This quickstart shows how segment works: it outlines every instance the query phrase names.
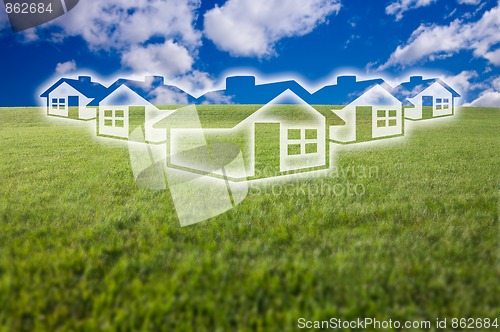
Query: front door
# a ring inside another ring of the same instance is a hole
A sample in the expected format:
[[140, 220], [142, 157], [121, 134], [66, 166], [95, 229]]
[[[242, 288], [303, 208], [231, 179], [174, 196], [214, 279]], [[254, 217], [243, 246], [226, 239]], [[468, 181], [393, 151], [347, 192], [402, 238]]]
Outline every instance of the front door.
[[68, 96], [68, 117], [72, 119], [78, 119], [79, 117], [79, 97], [77, 96]]
[[280, 123], [255, 123], [255, 130], [254, 132], [255, 142], [254, 152], [255, 178], [266, 178], [279, 175], [280, 171]]
[[428, 119], [433, 117], [434, 107], [434, 97], [432, 96], [422, 96], [422, 119]]

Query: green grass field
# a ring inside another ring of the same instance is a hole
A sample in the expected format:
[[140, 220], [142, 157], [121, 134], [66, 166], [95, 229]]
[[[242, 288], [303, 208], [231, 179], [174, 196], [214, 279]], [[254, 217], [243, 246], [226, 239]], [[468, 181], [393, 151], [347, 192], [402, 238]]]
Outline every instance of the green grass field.
[[[126, 146], [111, 145], [95, 140], [91, 132], [78, 122], [64, 121], [52, 122], [36, 108], [2, 108], [0, 112], [0, 331], [158, 331], [282, 331], [297, 330], [297, 319], [321, 320], [337, 317], [344, 320], [369, 317], [385, 320], [431, 320], [456, 317], [500, 317], [500, 194], [500, 109], [465, 108], [452, 120], [429, 126], [424, 122], [406, 138], [389, 146], [340, 152], [337, 160], [340, 170], [351, 166], [376, 167], [376, 175], [364, 177], [357, 173], [293, 182], [289, 194], [273, 195], [271, 184], [252, 191], [245, 201], [234, 209], [209, 221], [183, 228], [179, 226], [168, 191], [152, 191], [138, 188], [134, 182]], [[314, 185], [344, 185], [348, 182], [364, 187], [364, 195], [301, 195]]]

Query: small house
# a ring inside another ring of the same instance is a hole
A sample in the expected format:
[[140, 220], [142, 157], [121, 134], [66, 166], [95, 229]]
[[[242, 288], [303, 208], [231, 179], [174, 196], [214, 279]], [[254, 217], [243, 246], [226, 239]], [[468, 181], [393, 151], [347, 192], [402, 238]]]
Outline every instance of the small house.
[[47, 115], [63, 117], [74, 119], [85, 120], [95, 119], [96, 115], [96, 107], [87, 107], [88, 104], [95, 99], [99, 99], [106, 93], [106, 89], [103, 85], [91, 81], [91, 77], [87, 76], [79, 76], [78, 79], [62, 78], [41, 94], [41, 97], [46, 99], [45, 103]]
[[[155, 76], [146, 77], [144, 82], [124, 79], [119, 79], [107, 89], [107, 93], [100, 99], [94, 100], [90, 105], [98, 107], [97, 120], [97, 133], [99, 136], [153, 143], [160, 143], [165, 141], [165, 131], [153, 128], [153, 124], [157, 122], [170, 113], [167, 111], [162, 111], [155, 105], [159, 102], [166, 101], [168, 97], [171, 97], [170, 101], [175, 102], [181, 101], [187, 103], [191, 97], [183, 91], [173, 86], [164, 85], [164, 81], [163, 77]], [[157, 98], [161, 96], [161, 101]]]
[[405, 82], [397, 86], [393, 90], [393, 94], [401, 98], [406, 98], [411, 104], [404, 108], [405, 118], [412, 120], [418, 120], [427, 119], [445, 116], [450, 116], [454, 114], [456, 105], [455, 99], [461, 95], [439, 78], [425, 79], [421, 76], [411, 76], [409, 82]]
[[404, 131], [402, 101], [394, 96], [391, 92], [392, 88], [382, 79], [378, 79], [362, 81], [357, 81], [356, 76], [338, 76], [336, 85], [328, 85], [312, 94], [311, 104], [330, 105], [337, 118], [334, 123], [329, 129], [329, 140], [340, 143], [348, 143], [361, 142], [403, 135]]

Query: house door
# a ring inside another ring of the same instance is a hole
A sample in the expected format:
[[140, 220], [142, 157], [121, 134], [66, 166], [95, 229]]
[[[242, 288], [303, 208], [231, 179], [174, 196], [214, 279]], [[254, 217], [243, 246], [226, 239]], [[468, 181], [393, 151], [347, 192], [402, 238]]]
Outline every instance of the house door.
[[79, 104], [79, 97], [77, 96], [68, 96], [68, 117], [74, 119], [78, 119], [79, 117], [79, 108], [78, 110]]
[[422, 119], [425, 119], [432, 118], [433, 114], [434, 103], [434, 99], [433, 96], [422, 96]]
[[254, 139], [255, 143], [254, 150], [255, 161], [254, 159], [255, 169], [255, 174], [256, 178], [263, 178], [277, 176], [280, 172], [280, 123], [255, 123]]

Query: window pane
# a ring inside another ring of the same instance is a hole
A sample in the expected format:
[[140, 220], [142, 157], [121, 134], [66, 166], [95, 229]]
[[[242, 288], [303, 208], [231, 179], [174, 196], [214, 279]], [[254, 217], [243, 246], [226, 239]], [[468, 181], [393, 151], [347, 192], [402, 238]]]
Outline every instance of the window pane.
[[440, 105], [436, 105], [436, 110], [441, 110], [442, 108], [442, 106]]
[[384, 110], [378, 110], [377, 113], [377, 117], [382, 118], [380, 117], [384, 117], [386, 116], [386, 112], [388, 111]]
[[442, 99], [441, 98], [437, 98], [436, 101], [436, 103], [441, 103], [442, 101]]
[[317, 144], [306, 144], [306, 154], [317, 153]]
[[389, 126], [396, 126], [397, 124], [397, 120], [393, 119], [391, 120], [389, 120]]
[[118, 117], [123, 118], [124, 116], [124, 111], [122, 110], [116, 110], [115, 113], [115, 117]]
[[395, 110], [389, 110], [389, 116], [392, 117], [396, 117], [397, 115], [397, 111]]
[[105, 120], [104, 122], [104, 126], [112, 126], [112, 120]]
[[288, 129], [288, 139], [301, 139], [301, 130], [299, 129]]
[[305, 133], [306, 139], [317, 139], [317, 130], [315, 129], [306, 129]]
[[60, 98], [59, 101], [59, 103], [65, 103], [65, 99], [64, 98]]
[[52, 98], [52, 103], [57, 103], [58, 101], [58, 99], [56, 98]]
[[299, 144], [289, 144], [288, 147], [288, 155], [299, 155], [301, 152], [301, 145]]
[[377, 127], [385, 127], [386, 125], [386, 121], [384, 120], [377, 120]]
[[110, 117], [111, 119], [112, 115], [112, 110], [105, 110], [104, 113], [104, 117]]
[[124, 120], [115, 120], [115, 127], [118, 127], [123, 128], [124, 126]]
[[444, 104], [445, 103], [449, 103], [449, 99], [448, 98], [444, 98], [446, 99], [443, 99]]

